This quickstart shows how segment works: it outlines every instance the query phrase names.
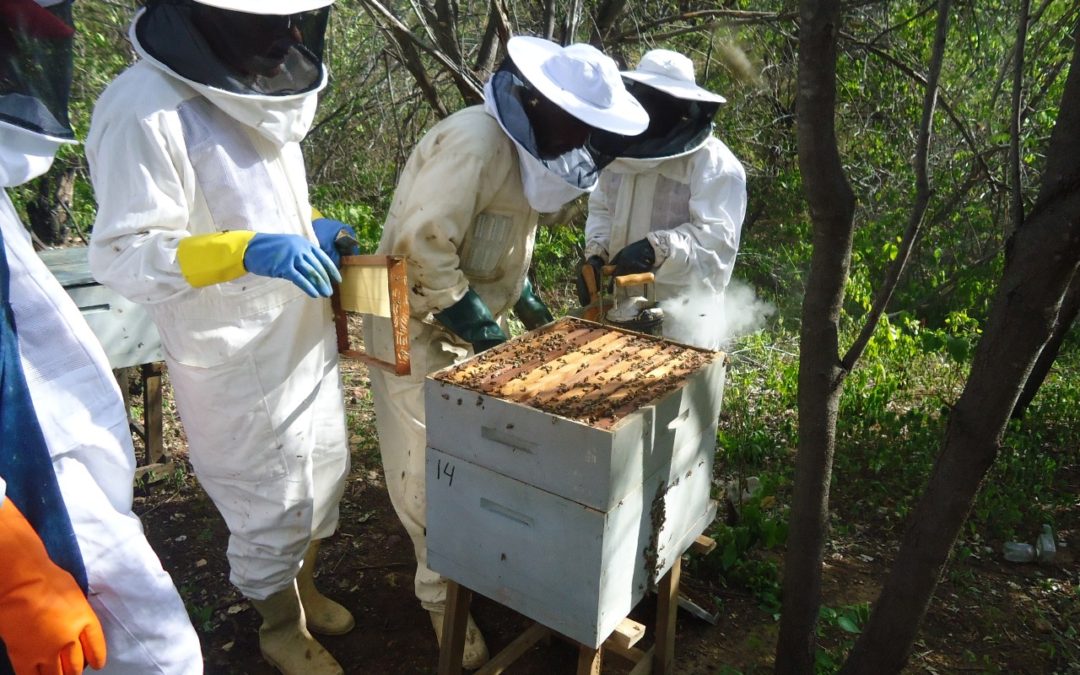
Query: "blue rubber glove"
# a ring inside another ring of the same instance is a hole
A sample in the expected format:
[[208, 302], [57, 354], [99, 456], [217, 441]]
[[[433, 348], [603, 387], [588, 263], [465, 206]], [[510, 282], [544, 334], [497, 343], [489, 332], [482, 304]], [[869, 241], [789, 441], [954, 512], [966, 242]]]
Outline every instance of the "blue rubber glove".
[[619, 276], [653, 271], [655, 264], [656, 256], [652, 245], [646, 237], [628, 245], [618, 252], [610, 261], [615, 267], [614, 275]]
[[331, 281], [340, 282], [341, 278], [336, 265], [318, 246], [302, 236], [290, 234], [257, 233], [248, 243], [243, 259], [245, 269], [252, 274], [289, 280], [311, 297], [330, 297], [332, 293]]
[[[340, 221], [328, 218], [316, 218], [312, 223], [320, 248], [333, 262], [335, 266], [340, 267], [342, 254], [349, 255], [359, 255], [359, 247], [354, 243], [351, 243], [340, 249], [339, 238], [343, 232], [354, 242], [358, 239], [355, 230], [350, 226]], [[349, 241], [347, 238], [341, 241]]]

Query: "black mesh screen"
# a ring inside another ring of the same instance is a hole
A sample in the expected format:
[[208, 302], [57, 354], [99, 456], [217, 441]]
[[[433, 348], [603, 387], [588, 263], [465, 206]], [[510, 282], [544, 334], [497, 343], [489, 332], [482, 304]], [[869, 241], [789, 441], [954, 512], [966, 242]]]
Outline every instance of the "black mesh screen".
[[72, 74], [72, 34], [71, 1], [43, 9], [33, 0], [0, 0], [0, 120], [57, 138], [70, 139], [74, 137], [68, 117], [68, 99]]

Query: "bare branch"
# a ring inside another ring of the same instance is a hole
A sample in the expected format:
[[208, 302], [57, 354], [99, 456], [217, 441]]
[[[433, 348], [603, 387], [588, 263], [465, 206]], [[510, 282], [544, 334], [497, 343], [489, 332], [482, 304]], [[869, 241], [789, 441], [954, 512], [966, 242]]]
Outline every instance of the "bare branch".
[[[403, 144], [403, 136], [399, 116], [393, 115], [395, 127], [395, 135], [398, 145], [398, 156], [402, 157], [406, 156], [406, 151]], [[393, 85], [393, 78], [390, 71], [388, 54], [384, 60], [391, 105], [393, 109], [397, 109], [398, 105], [395, 101], [395, 95]]]
[[513, 34], [513, 30], [503, 0], [490, 0], [488, 20], [482, 40], [477, 54], [474, 72], [482, 78], [486, 77], [493, 69], [500, 45], [504, 46]]
[[[632, 43], [646, 41], [658, 41], [684, 34], [708, 31], [723, 25], [753, 25], [795, 20], [797, 16], [796, 12], [779, 13], [721, 9], [687, 12], [669, 16], [635, 25], [632, 29], [618, 34], [609, 40], [610, 43]], [[662, 33], [648, 33], [649, 30], [682, 22], [695, 21], [712, 18], [698, 24]]]
[[553, 40], [555, 27], [555, 13], [554, 8], [555, 0], [543, 0], [543, 6], [542, 23], [544, 30], [543, 37], [549, 40]]
[[460, 65], [463, 65], [462, 54], [458, 41], [458, 34], [456, 10], [448, 0], [435, 0], [435, 15], [437, 20], [434, 29], [437, 38], [436, 42], [449, 58]]
[[[419, 57], [419, 49], [428, 54], [443, 66], [451, 75], [464, 99], [468, 102], [482, 101], [482, 90], [471, 74], [465, 72], [459, 64], [455, 63], [440, 50], [424, 43], [420, 40], [394, 15], [377, 0], [361, 0], [362, 4], [375, 20], [386, 27], [389, 39], [398, 45], [406, 66], [416, 77], [419, 72], [423, 76], [423, 80], [430, 86]], [[446, 117], [446, 109], [441, 104], [436, 110], [440, 111], [440, 116]], [[434, 99], [425, 92], [425, 96], [430, 100], [437, 100], [437, 93]], [[418, 78], [418, 85], [424, 85]]]
[[[990, 104], [991, 108], [996, 108], [996, 104], [1013, 61], [1016, 56], [1016, 52], [1018, 45], [1014, 43], [1011, 47], [1005, 59], [1002, 63], [993, 88], [993, 93], [990, 98]], [[1054, 0], [1043, 0], [1043, 3], [1030, 15], [1026, 25], [1029, 27], [1034, 25], [1040, 21], [1044, 13]], [[1029, 3], [1025, 3], [1028, 7], [1029, 10]], [[1067, 13], [1065, 18], [1071, 13]]]
[[600, 49], [604, 49], [619, 17], [627, 4], [627, 0], [603, 0], [594, 17], [594, 24], [590, 43]]
[[[1022, 109], [1021, 120], [1025, 119], [1028, 113], [1039, 108], [1046, 95], [1056, 82], [1067, 62], [1063, 59], [1056, 62], [1048, 69], [1042, 73], [1036, 73], [1036, 80], [1040, 74], [1042, 81], [1037, 92], [1030, 94], [1027, 103]], [[1059, 39], [1059, 35], [1071, 33], [1080, 15], [1080, 5], [1063, 15], [1055, 24], [1053, 30], [1043, 32], [1049, 36], [1040, 44], [1031, 46], [1027, 51], [1033, 54], [1038, 54], [1047, 48], [1047, 42]], [[1029, 29], [1041, 18], [1041, 14], [1045, 9], [1045, 4], [1034, 14], [1028, 22]]]
[[936, 3], [931, 2], [922, 9], [915, 13], [910, 17], [896, 24], [890, 25], [869, 40], [872, 44], [878, 42], [891, 33], [920, 19], [935, 9]]
[[561, 41], [564, 46], [572, 43], [576, 41], [576, 35], [582, 11], [582, 0], [572, 0], [564, 22], [562, 39]]
[[878, 291], [873, 304], [859, 335], [842, 359], [842, 366], [847, 372], [852, 369], [869, 342], [909, 260], [914, 243], [920, 231], [931, 195], [928, 171], [928, 155], [933, 119], [938, 97], [938, 86], [944, 55], [951, 4], [951, 0], [939, 0], [937, 24], [928, 76], [914, 162], [916, 181], [914, 204], [896, 256], [890, 265], [885, 282]]
[[449, 112], [442, 102], [437, 90], [428, 76], [414, 42], [407, 39], [397, 39], [401, 32], [393, 27], [382, 27], [389, 41], [398, 51], [398, 60], [413, 76], [425, 99], [441, 118], [448, 116]]
[[1024, 217], [1023, 196], [1021, 181], [1021, 156], [1020, 151], [1021, 117], [1025, 55], [1030, 5], [1029, 0], [1020, 0], [1020, 11], [1018, 19], [1013, 75], [1010, 112], [1009, 116], [1010, 136], [1008, 164], [1008, 178], [1010, 190], [1010, 219], [1006, 221], [1005, 237], [1007, 241], [1022, 226]]
[[[1001, 181], [995, 179], [994, 174], [986, 163], [978, 149], [976, 142], [970, 131], [945, 98], [939, 93], [937, 97], [937, 101], [958, 130], [971, 151], [973, 156], [983, 163], [983, 170], [985, 174], [994, 185], [1001, 185]], [[927, 83], [926, 78], [888, 52], [872, 44], [858, 40], [849, 34], [841, 33], [841, 36], [857, 47], [863, 48], [895, 66], [911, 79], [926, 87]]]

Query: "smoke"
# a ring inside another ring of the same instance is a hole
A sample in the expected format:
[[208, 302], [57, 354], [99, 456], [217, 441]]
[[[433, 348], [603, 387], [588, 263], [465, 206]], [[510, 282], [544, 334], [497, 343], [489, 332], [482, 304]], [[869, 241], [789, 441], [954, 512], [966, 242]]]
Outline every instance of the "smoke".
[[721, 299], [709, 290], [694, 289], [685, 291], [676, 298], [663, 301], [660, 305], [664, 312], [664, 331], [666, 336], [673, 340], [707, 349], [720, 349], [731, 340], [764, 328], [766, 320], [777, 310], [774, 305], [758, 298], [753, 288], [741, 281], [732, 280]]
[[724, 307], [724, 327], [722, 333], [722, 343], [762, 330], [765, 326], [768, 318], [775, 314], [777, 308], [772, 303], [758, 298], [754, 289], [749, 285], [739, 280], [732, 280], [726, 291]]

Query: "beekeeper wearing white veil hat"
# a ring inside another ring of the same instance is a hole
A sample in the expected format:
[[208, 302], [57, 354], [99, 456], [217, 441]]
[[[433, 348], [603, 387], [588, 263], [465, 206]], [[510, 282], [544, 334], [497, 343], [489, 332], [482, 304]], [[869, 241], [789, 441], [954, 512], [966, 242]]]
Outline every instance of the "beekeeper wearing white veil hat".
[[[725, 98], [696, 85], [692, 60], [666, 48], [647, 51], [635, 70], [622, 73], [630, 91], [651, 115], [647, 131], [633, 138], [601, 133], [593, 135], [591, 148], [601, 156], [618, 157], [603, 170], [597, 189], [590, 196], [586, 229], [585, 264], [597, 268], [607, 263], [615, 264], [615, 275], [649, 272], [655, 273], [655, 298], [664, 310], [663, 336], [707, 349], [719, 349], [722, 336], [724, 294], [734, 267], [746, 205], [745, 169], [724, 143], [712, 134], [714, 117]], [[579, 274], [578, 289], [582, 306], [590, 301], [585, 281]]]
[[[203, 672], [200, 646], [179, 594], [145, 537], [132, 508], [135, 459], [125, 406], [105, 353], [72, 300], [39, 257], [5, 190], [0, 194], [0, 539], [0, 672], [82, 672], [84, 665], [110, 673], [187, 675]], [[66, 111], [72, 73], [72, 2], [21, 0], [0, 0], [0, 187], [15, 187], [47, 172], [60, 146], [76, 142]]]
[[[486, 84], [484, 105], [463, 109], [434, 126], [413, 150], [401, 176], [383, 231], [378, 253], [407, 255], [411, 314], [410, 327], [412, 375], [399, 376], [374, 370], [370, 374], [386, 483], [395, 509], [411, 537], [418, 562], [414, 589], [441, 639], [446, 581], [427, 567], [425, 532], [425, 426], [423, 386], [424, 376], [507, 339], [499, 320], [512, 309], [530, 330], [551, 320], [551, 315], [533, 291], [527, 277], [539, 212], [552, 212], [595, 187], [599, 169], [584, 146], [595, 128], [630, 135], [645, 129], [648, 116], [624, 88], [614, 62], [589, 45], [574, 44], [564, 48], [539, 38], [515, 37], [507, 41], [508, 58]], [[364, 327], [367, 348], [381, 358], [392, 358], [392, 334], [387, 321], [371, 317]], [[463, 665], [473, 669], [488, 659], [488, 652], [476, 623], [469, 617]]]
[[195, 475], [229, 525], [230, 579], [261, 614], [260, 645], [262, 656], [282, 672], [312, 675], [343, 672], [340, 665], [310, 634], [343, 634], [354, 628], [352, 613], [316, 590], [313, 577], [319, 541], [336, 531], [340, 498], [349, 466], [346, 427], [329, 295], [332, 280], [339, 280], [333, 240], [344, 224], [313, 219], [300, 143], [313, 121], [318, 93], [328, 80], [321, 56], [331, 0], [153, 0], [135, 16], [129, 35], [141, 59], [110, 84], [96, 105], [86, 149], [99, 206], [90, 247], [91, 269], [98, 280], [147, 308], [158, 328]]

